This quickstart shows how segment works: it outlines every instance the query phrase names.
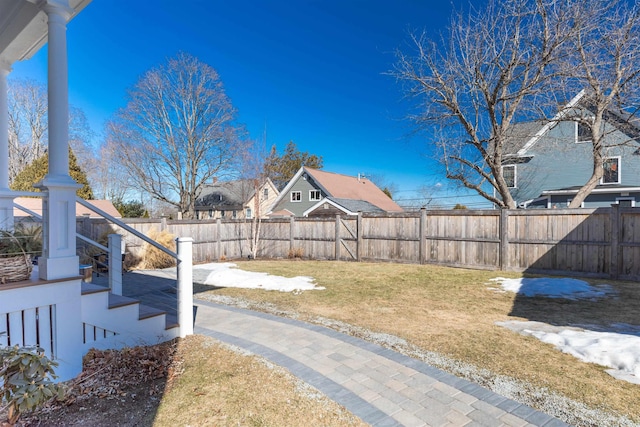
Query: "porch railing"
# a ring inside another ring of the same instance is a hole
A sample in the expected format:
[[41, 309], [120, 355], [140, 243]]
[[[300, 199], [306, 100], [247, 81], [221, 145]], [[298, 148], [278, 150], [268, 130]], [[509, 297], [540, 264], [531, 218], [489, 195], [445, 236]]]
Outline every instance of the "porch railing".
[[[100, 215], [113, 224], [132, 234], [176, 260], [177, 268], [177, 282], [176, 286], [177, 302], [177, 319], [181, 337], [193, 334], [193, 311], [192, 238], [182, 237], [176, 239], [176, 252], [170, 250], [106, 212], [80, 198], [76, 198], [78, 203], [93, 212]], [[122, 236], [114, 233], [109, 235], [108, 247], [103, 245], [79, 233], [75, 233], [78, 239], [97, 248], [107, 254], [109, 260], [120, 260], [122, 256]], [[111, 261], [109, 265], [108, 273], [109, 281], [109, 287], [112, 293], [122, 295], [122, 263]], [[42, 215], [14, 202], [14, 206], [37, 220], [42, 221]], [[15, 196], [47, 197], [47, 192], [16, 192]]]
[[[193, 287], [192, 264], [192, 238], [182, 237], [176, 239], [176, 253], [161, 245], [142, 233], [97, 207], [78, 197], [77, 202], [86, 208], [100, 215], [110, 222], [132, 234], [176, 260], [177, 270], [177, 318], [180, 330], [180, 336], [184, 337], [193, 333]], [[106, 250], [109, 261], [109, 284], [113, 293], [122, 294], [122, 263], [118, 262], [122, 257], [121, 236], [117, 234], [110, 234], [108, 247], [105, 247], [81, 234], [77, 234], [78, 238], [88, 243]]]

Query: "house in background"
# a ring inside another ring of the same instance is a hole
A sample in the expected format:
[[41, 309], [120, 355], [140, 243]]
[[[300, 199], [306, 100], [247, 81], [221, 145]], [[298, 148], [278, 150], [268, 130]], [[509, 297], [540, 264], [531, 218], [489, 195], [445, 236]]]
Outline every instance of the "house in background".
[[[41, 217], [43, 213], [43, 202], [41, 198], [21, 197], [14, 198], [14, 203], [22, 208], [25, 208], [35, 213]], [[110, 200], [87, 200], [88, 203], [115, 218], [123, 218]], [[77, 217], [87, 215], [91, 218], [103, 218], [102, 216], [76, 202], [76, 207], [75, 212]], [[14, 207], [13, 217], [16, 218], [31, 216], [30, 214], [21, 209]]]
[[257, 215], [264, 218], [279, 194], [277, 188], [269, 178], [256, 190], [253, 180], [240, 180], [224, 182], [219, 182], [206, 186], [197, 200], [195, 207], [197, 219], [252, 219]]
[[[505, 149], [502, 173], [518, 206], [522, 208], [562, 208], [568, 205], [578, 191], [591, 177], [593, 166], [591, 135], [589, 128], [569, 119], [563, 120], [575, 106], [584, 101], [582, 91], [551, 121], [545, 123], [539, 122], [519, 123], [514, 128], [513, 135]], [[609, 111], [605, 117], [604, 175], [598, 185], [582, 204], [584, 208], [608, 207], [614, 204], [634, 207], [640, 199], [640, 127], [619, 114]], [[583, 112], [589, 108], [580, 108]]]
[[361, 177], [354, 177], [317, 170], [303, 166], [290, 181], [275, 201], [271, 210], [270, 217], [294, 216], [299, 217], [307, 217], [346, 215], [355, 215], [359, 212], [385, 213], [390, 212], [403, 212], [402, 208], [367, 178]]

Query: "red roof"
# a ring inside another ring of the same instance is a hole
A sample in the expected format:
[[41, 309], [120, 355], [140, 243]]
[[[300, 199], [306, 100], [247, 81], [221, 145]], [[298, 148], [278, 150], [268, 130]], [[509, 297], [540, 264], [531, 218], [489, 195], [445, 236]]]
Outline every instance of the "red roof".
[[335, 198], [367, 201], [372, 204], [387, 212], [401, 212], [404, 210], [398, 205], [386, 194], [370, 181], [366, 178], [359, 178], [335, 173], [327, 172], [305, 167], [305, 171], [313, 178], [316, 183], [323, 187], [330, 196]]

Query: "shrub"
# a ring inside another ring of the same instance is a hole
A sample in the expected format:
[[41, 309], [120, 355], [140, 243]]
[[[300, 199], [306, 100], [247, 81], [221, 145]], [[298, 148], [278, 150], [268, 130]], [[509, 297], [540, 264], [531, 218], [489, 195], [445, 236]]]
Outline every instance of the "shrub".
[[288, 257], [289, 259], [302, 258], [304, 254], [303, 248], [297, 247], [299, 248], [293, 248], [288, 251]]
[[54, 370], [57, 364], [46, 357], [43, 350], [39, 348], [12, 346], [10, 347], [0, 347], [0, 372], [2, 399], [6, 403], [8, 410], [8, 423], [13, 426], [23, 413], [37, 409], [53, 397], [63, 398], [64, 390], [61, 386], [52, 382], [56, 377]]
[[[155, 247], [145, 242], [142, 258], [141, 266], [145, 269], [158, 269], [172, 267], [176, 265], [176, 260]], [[175, 252], [176, 248], [175, 243], [175, 236], [165, 231], [161, 231], [159, 232], [152, 228], [148, 233], [148, 237], [170, 250]]]
[[42, 251], [42, 229], [41, 225], [35, 224], [24, 224], [20, 223], [15, 226], [13, 230], [0, 230], [0, 254], [5, 255], [12, 256], [24, 254], [35, 256], [40, 255]]

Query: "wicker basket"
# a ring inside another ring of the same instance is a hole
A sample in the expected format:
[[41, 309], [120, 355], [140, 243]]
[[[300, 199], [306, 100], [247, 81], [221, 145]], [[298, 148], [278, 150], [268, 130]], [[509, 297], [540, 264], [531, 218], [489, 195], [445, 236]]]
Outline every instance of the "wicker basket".
[[33, 267], [31, 260], [31, 255], [26, 254], [22, 255], [7, 257], [0, 257], [0, 283], [12, 282], [25, 280], [30, 277]]

